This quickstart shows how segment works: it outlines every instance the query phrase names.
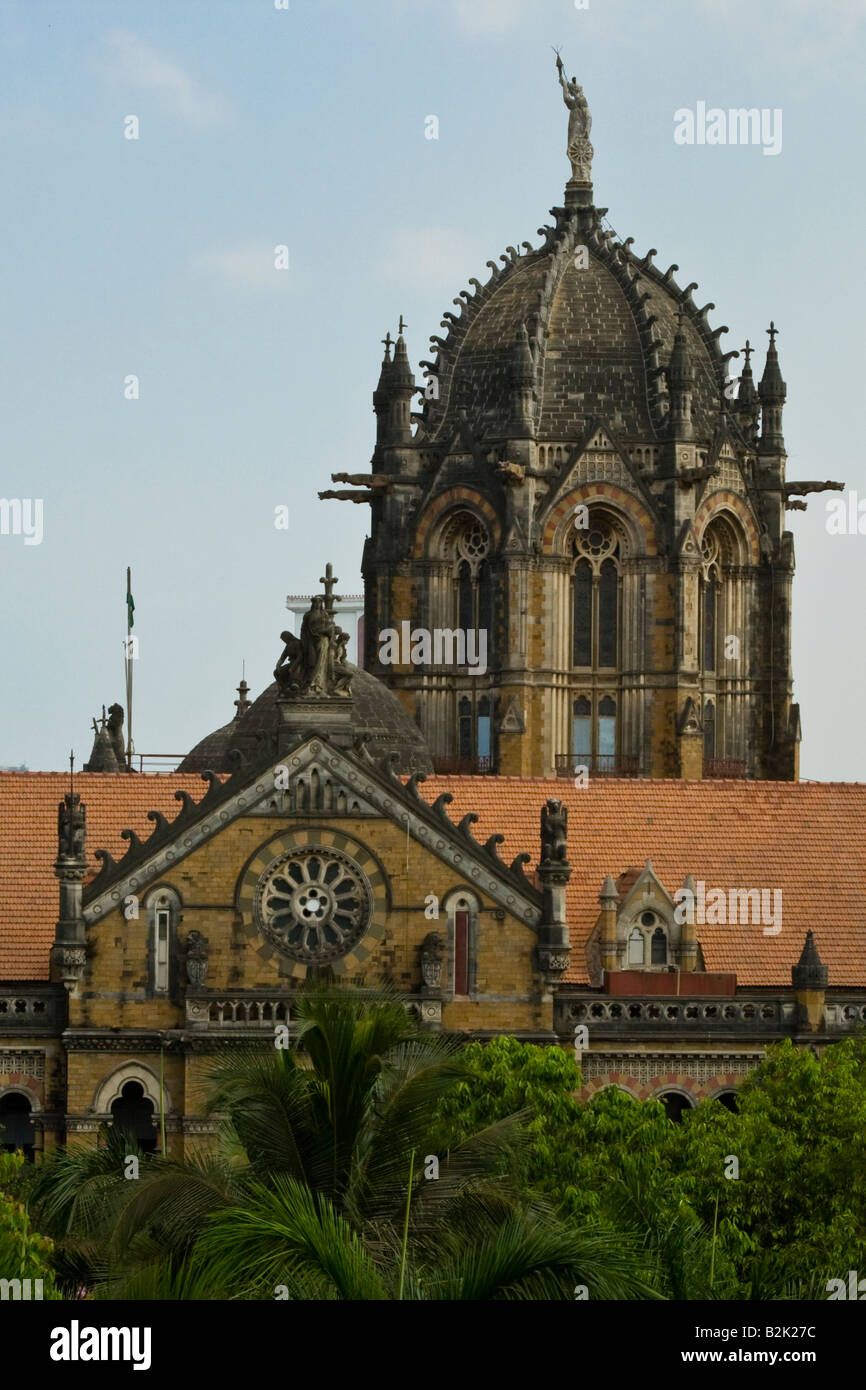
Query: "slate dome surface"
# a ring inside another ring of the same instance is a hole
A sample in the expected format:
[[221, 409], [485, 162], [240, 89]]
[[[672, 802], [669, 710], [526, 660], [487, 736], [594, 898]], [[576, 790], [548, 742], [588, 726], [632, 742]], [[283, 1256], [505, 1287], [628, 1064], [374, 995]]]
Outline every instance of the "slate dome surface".
[[664, 373], [673, 351], [678, 311], [682, 311], [683, 331], [694, 372], [692, 415], [698, 434], [711, 435], [719, 418], [720, 394], [728, 377], [726, 359], [718, 345], [723, 328], [711, 330], [705, 316], [715, 305], [696, 306], [691, 296], [694, 283], [684, 290], [673, 280], [676, 264], [664, 273], [652, 264], [654, 250], [641, 260], [606, 226], [605, 209], [588, 204], [551, 209], [557, 224], [539, 229], [545, 243], [535, 250], [525, 241], [521, 252], [510, 246], [485, 284], [472, 280], [475, 290], [460, 291], [457, 313], [446, 315], [447, 335], [432, 338], [437, 359], [421, 365], [438, 379], [439, 399], [425, 400], [420, 438], [447, 438], [463, 415], [480, 438], [507, 436], [517, 383], [530, 381], [534, 392], [534, 434], [539, 441], [579, 438], [592, 421], [602, 420], [623, 437], [645, 441], [660, 437], [669, 411]]
[[[364, 670], [350, 665], [353, 674], [351, 684], [354, 711], [353, 728], [356, 735], [368, 737], [367, 747], [372, 757], [381, 758], [392, 752], [398, 755], [396, 771], [403, 773], [432, 772], [432, 761], [421, 733], [396, 696], [380, 681]], [[176, 770], [181, 773], [233, 771], [228, 756], [232, 749], [238, 749], [245, 758], [260, 757], [262, 747], [267, 748], [268, 735], [275, 735], [280, 723], [280, 712], [277, 704], [278, 686], [275, 681], [259, 695], [246, 712], [205, 737], [188, 753]]]

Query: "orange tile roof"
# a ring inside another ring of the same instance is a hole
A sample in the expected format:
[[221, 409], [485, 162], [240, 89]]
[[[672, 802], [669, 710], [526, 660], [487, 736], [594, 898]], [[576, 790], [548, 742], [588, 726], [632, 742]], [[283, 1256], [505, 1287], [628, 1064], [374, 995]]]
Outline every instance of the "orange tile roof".
[[[448, 811], [455, 822], [471, 810], [481, 817], [472, 832], [481, 843], [496, 831], [506, 836], [498, 851], [506, 863], [523, 850], [538, 858], [540, 809], [547, 797], [563, 798], [569, 809], [569, 856], [573, 871], [566, 898], [573, 948], [570, 981], [587, 982], [584, 946], [599, 912], [598, 897], [605, 875], [619, 876], [650, 858], [660, 882], [673, 894], [688, 872], [711, 887], [780, 888], [783, 894], [783, 926], [779, 936], [765, 936], [759, 925], [697, 926], [707, 970], [736, 972], [740, 985], [790, 986], [790, 969], [799, 957], [807, 928], [813, 928], [822, 961], [829, 966], [831, 986], [866, 987], [866, 784], [654, 781], [639, 779], [593, 779], [585, 790], [575, 790], [569, 779], [430, 776], [419, 788], [429, 802], [448, 789], [454, 795]], [[57, 883], [53, 876], [57, 805], [69, 783], [65, 773], [4, 772], [0, 774], [0, 979], [45, 979], [58, 909]], [[146, 812], [153, 807], [172, 819], [179, 809], [173, 793], [182, 787], [198, 801], [207, 789], [198, 776], [103, 774], [79, 774], [74, 782], [87, 808], [87, 849], [94, 872], [98, 866], [92, 855], [101, 846], [120, 859], [127, 847], [119, 832], [128, 827], [145, 839], [152, 829]]]
[[[48, 956], [59, 910], [58, 885], [52, 871], [57, 852], [57, 808], [69, 786], [69, 773], [0, 771], [0, 979], [33, 980], [48, 978]], [[198, 801], [207, 787], [198, 776], [76, 773], [75, 787], [87, 809], [87, 857], [94, 874], [100, 866], [93, 853], [100, 847], [121, 858], [129, 844], [121, 838], [120, 831], [128, 827], [145, 839], [155, 827], [147, 818], [148, 809], [160, 810], [171, 820], [181, 810], [173, 791], [183, 787]]]
[[866, 785], [854, 783], [785, 783], [730, 780], [697, 782], [599, 778], [577, 791], [569, 779], [481, 777], [432, 777], [419, 788], [428, 800], [449, 789], [455, 796], [447, 811], [457, 821], [470, 810], [480, 815], [472, 834], [482, 842], [496, 830], [506, 837], [498, 852], [506, 862], [523, 849], [531, 853], [534, 866], [540, 853], [540, 807], [548, 796], [562, 799], [569, 809], [568, 842], [572, 874], [567, 891], [567, 910], [573, 950], [569, 981], [588, 982], [584, 948], [599, 911], [598, 897], [606, 874], [614, 878], [650, 859], [657, 877], [672, 896], [689, 872], [710, 887], [782, 889], [782, 930], [777, 936], [765, 936], [760, 925], [697, 925], [697, 933], [708, 971], [736, 971], [739, 985], [791, 986], [790, 967], [798, 961], [807, 929], [813, 929], [821, 959], [829, 968], [829, 986], [866, 986]]

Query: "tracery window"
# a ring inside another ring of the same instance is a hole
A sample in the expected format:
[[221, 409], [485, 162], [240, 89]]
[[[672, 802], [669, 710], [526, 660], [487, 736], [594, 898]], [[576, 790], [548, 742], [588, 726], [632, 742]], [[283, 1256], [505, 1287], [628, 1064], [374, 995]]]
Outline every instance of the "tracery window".
[[488, 663], [490, 658], [493, 620], [492, 581], [489, 561], [490, 539], [487, 529], [482, 522], [469, 513], [461, 513], [447, 533], [445, 540], [445, 550], [452, 562], [454, 583], [453, 624], [465, 632], [485, 630], [487, 634]]
[[586, 530], [576, 529], [574, 545], [576, 559], [573, 576], [573, 666], [589, 669], [614, 668], [618, 665], [619, 640], [619, 594], [621, 547], [619, 534], [607, 518], [591, 517], [589, 526]]

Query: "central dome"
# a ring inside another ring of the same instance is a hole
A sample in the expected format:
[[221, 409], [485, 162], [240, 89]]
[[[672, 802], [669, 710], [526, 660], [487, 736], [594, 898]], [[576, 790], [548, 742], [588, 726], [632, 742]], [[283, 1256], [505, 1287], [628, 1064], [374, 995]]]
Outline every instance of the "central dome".
[[[432, 772], [432, 762], [421, 732], [406, 712], [398, 698], [373, 675], [346, 663], [352, 674], [353, 730], [358, 737], [366, 737], [368, 750], [373, 757], [381, 758], [391, 753], [397, 754], [395, 770], [401, 773]], [[183, 773], [211, 771], [225, 773], [235, 770], [229, 760], [229, 753], [235, 748], [248, 760], [258, 760], [272, 744], [276, 755], [276, 736], [281, 723], [278, 702], [279, 688], [275, 680], [252, 704], [241, 710], [232, 721], [202, 739], [181, 762], [176, 771]]]
[[641, 260], [605, 226], [605, 211], [577, 199], [568, 207], [552, 209], [556, 224], [539, 229], [545, 243], [537, 250], [524, 241], [522, 254], [510, 246], [486, 284], [473, 279], [474, 293], [464, 290], [455, 302], [463, 310], [459, 317], [449, 312], [443, 321], [448, 336], [433, 338], [437, 360], [421, 364], [437, 382], [438, 398], [425, 400], [419, 439], [445, 440], [463, 418], [479, 438], [500, 438], [513, 416], [515, 387], [531, 390], [531, 432], [538, 441], [578, 440], [593, 421], [603, 420], [622, 437], [645, 442], [660, 438], [669, 412], [665, 372], [673, 353], [679, 315], [694, 372], [693, 419], [698, 433], [712, 435], [719, 416], [719, 398], [727, 379], [727, 361], [717, 342], [724, 329], [710, 330], [705, 317], [713, 305], [698, 309], [690, 296], [695, 284], [682, 291], [673, 279], [676, 264], [663, 274], [652, 263], [654, 250]]

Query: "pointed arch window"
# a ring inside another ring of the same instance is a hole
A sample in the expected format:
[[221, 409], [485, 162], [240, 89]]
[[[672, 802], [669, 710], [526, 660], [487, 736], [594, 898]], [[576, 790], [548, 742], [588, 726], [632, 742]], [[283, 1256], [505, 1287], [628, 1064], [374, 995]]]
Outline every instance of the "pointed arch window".
[[168, 995], [176, 985], [176, 972], [175, 965], [177, 929], [180, 918], [180, 899], [173, 889], [163, 888], [156, 890], [149, 895], [146, 906], [148, 930], [148, 962], [149, 992], [154, 995]]
[[596, 670], [617, 668], [619, 659], [620, 587], [620, 538], [614, 527], [605, 519], [591, 518], [589, 529], [576, 531], [574, 544], [577, 557], [573, 573], [572, 588], [573, 665], [577, 667]]
[[715, 758], [715, 748], [716, 744], [715, 733], [715, 708], [711, 701], [707, 701], [704, 707], [703, 718], [704, 740], [704, 759], [711, 759]]
[[663, 928], [657, 927], [653, 933], [651, 939], [651, 965], [667, 965], [667, 939]]
[[714, 672], [716, 668], [718, 588], [715, 568], [711, 569], [703, 582], [703, 664], [705, 672]]
[[[446, 622], [464, 633], [486, 631], [487, 664], [490, 665], [493, 641], [494, 613], [493, 579], [490, 564], [490, 535], [482, 521], [470, 513], [460, 513], [448, 530], [443, 543], [444, 553], [451, 562], [454, 586], [453, 602], [450, 614], [446, 615]], [[473, 649], [478, 653], [478, 639]]]
[[639, 928], [635, 927], [630, 934], [628, 944], [628, 961], [629, 965], [643, 965], [645, 957], [645, 939], [643, 934]]

